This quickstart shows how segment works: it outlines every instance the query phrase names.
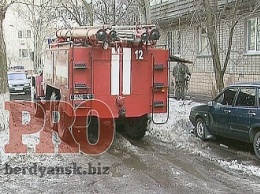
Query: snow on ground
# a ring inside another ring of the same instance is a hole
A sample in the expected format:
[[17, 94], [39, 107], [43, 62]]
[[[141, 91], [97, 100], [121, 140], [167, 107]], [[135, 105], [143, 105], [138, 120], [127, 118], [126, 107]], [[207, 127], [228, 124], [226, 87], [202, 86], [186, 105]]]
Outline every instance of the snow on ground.
[[260, 177], [260, 168], [256, 166], [250, 165], [245, 165], [240, 163], [236, 160], [229, 161], [221, 160], [217, 160], [217, 161], [221, 166], [226, 167], [231, 169], [236, 170], [247, 173], [251, 175], [254, 175]]
[[[240, 163], [236, 160], [228, 161], [215, 155], [211, 151], [209, 147], [205, 146], [201, 140], [195, 136], [192, 132], [194, 127], [189, 120], [189, 114], [192, 107], [202, 104], [191, 101], [178, 101], [174, 99], [170, 99], [170, 106], [169, 119], [167, 123], [159, 125], [151, 123], [150, 128], [147, 135], [151, 137], [154, 137], [164, 142], [171, 143], [178, 149], [183, 149], [187, 150], [192, 153], [206, 158], [217, 163], [224, 168], [241, 171], [243, 173], [260, 177], [260, 167], [252, 165]], [[163, 122], [167, 118], [167, 114], [158, 114], [153, 118], [157, 122]]]
[[1, 94], [0, 97], [0, 131], [7, 127], [8, 125], [8, 113], [5, 109], [4, 111], [4, 103], [5, 101], [10, 99], [9, 94], [10, 93], [5, 93], [7, 94]]
[[[148, 135], [159, 139], [164, 142], [169, 142], [173, 143], [175, 147], [180, 148], [188, 149], [194, 153], [201, 155], [201, 150], [197, 148], [198, 141], [191, 132], [194, 128], [189, 119], [189, 114], [192, 107], [200, 104], [195, 102], [189, 101], [178, 101], [170, 98], [170, 109], [168, 122], [165, 124], [157, 124], [151, 123], [150, 130], [148, 131]], [[153, 118], [157, 122], [162, 122], [166, 120], [167, 116], [166, 114], [158, 114]]]
[[[173, 99], [170, 99], [170, 108], [169, 119], [166, 124], [156, 125], [152, 123], [148, 132], [147, 136], [152, 138], [156, 138], [163, 142], [166, 142], [173, 145], [176, 149], [184, 149], [188, 151], [193, 154], [206, 158], [217, 163], [224, 168], [227, 168], [231, 170], [237, 170], [250, 175], [254, 175], [260, 177], [260, 167], [244, 163], [240, 163], [236, 160], [228, 161], [214, 154], [208, 146], [199, 139], [194, 136], [191, 132], [194, 128], [189, 120], [189, 114], [192, 107], [201, 104], [191, 101], [177, 101]], [[28, 154], [18, 155], [20, 154], [6, 154], [4, 150], [5, 146], [8, 143], [9, 135], [8, 129], [3, 131], [0, 131], [0, 164], [4, 165], [5, 163], [30, 165], [34, 162], [39, 162], [46, 165], [56, 165], [65, 160], [71, 157], [70, 155], [58, 155], [54, 154], [50, 155], [44, 154], [37, 154], [33, 153], [33, 144], [40, 142], [38, 134], [23, 137], [23, 142], [29, 146]], [[134, 146], [127, 140], [122, 140], [122, 144], [131, 151], [138, 152], [138, 149]], [[167, 114], [156, 114], [153, 119], [157, 122], [164, 122], [167, 118]], [[23, 115], [24, 120], [23, 124], [28, 123], [28, 114]]]

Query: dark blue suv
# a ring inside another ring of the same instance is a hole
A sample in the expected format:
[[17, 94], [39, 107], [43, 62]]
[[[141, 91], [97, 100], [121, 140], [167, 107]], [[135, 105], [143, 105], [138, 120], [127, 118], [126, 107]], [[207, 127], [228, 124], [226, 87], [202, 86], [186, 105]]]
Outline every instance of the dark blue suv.
[[225, 137], [252, 143], [256, 155], [260, 160], [260, 82], [251, 82], [247, 83], [240, 83], [228, 86], [213, 100], [204, 105], [196, 106], [192, 108], [190, 114], [189, 118], [192, 123], [195, 127], [195, 133], [200, 139], [205, 140], [212, 135]]

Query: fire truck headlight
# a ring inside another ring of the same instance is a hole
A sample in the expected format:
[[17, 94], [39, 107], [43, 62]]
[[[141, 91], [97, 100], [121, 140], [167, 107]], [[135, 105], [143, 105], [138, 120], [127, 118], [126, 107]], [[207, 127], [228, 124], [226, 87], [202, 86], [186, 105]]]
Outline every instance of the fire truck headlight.
[[150, 36], [150, 40], [159, 40], [160, 36], [160, 34], [158, 30], [157, 29], [153, 29], [152, 31], [151, 29]]
[[147, 41], [148, 39], [148, 33], [144, 32], [141, 36], [141, 40], [143, 41]]
[[111, 41], [115, 41], [117, 38], [117, 34], [115, 30], [111, 30], [109, 33], [109, 36]]
[[100, 31], [99, 29], [96, 35], [97, 40], [100, 41], [106, 41], [107, 39], [107, 34], [105, 30], [104, 29], [100, 29]]

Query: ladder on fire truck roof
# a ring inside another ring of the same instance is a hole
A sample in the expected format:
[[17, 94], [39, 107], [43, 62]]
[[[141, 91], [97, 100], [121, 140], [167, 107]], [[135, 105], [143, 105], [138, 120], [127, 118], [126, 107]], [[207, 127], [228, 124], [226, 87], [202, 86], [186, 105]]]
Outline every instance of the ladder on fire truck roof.
[[160, 37], [160, 32], [156, 29], [155, 25], [148, 25], [126, 26], [119, 26], [103, 25], [101, 26], [84, 26], [71, 29], [61, 29], [56, 31], [56, 35], [58, 39], [58, 44], [64, 42], [68, 41], [75, 40], [82, 43], [86, 43], [93, 46], [102, 45], [104, 49], [110, 44], [121, 43], [124, 41], [139, 43], [154, 46], [156, 42]]

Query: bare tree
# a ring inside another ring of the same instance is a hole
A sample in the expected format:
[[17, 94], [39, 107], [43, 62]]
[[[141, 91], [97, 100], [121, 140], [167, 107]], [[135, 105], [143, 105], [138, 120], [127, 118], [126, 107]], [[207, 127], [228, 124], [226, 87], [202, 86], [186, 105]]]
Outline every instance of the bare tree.
[[140, 17], [139, 12], [137, 11], [139, 7], [138, 6], [137, 2], [134, 0], [120, 0], [122, 1], [114, 0], [109, 0], [111, 1], [103, 0], [97, 0], [94, 5], [94, 12], [95, 20], [100, 23], [102, 24], [123, 25], [132, 25], [138, 23], [139, 23]]
[[[230, 60], [231, 50], [232, 50], [233, 38], [235, 32], [235, 28], [237, 24], [240, 20], [253, 14], [257, 10], [259, 5], [254, 5], [254, 9], [248, 14], [239, 13], [239, 9], [244, 1], [238, 0], [234, 0], [231, 5], [225, 4], [223, 9], [219, 10], [218, 4], [218, 0], [203, 0], [202, 3], [205, 13], [205, 24], [207, 31], [207, 35], [209, 42], [210, 49], [212, 57], [213, 67], [215, 75], [216, 87], [219, 92], [224, 88], [224, 76], [226, 72], [227, 67]], [[220, 51], [222, 51], [219, 45], [217, 29], [220, 24], [223, 18], [227, 17], [227, 14], [229, 17], [229, 29], [227, 47], [224, 52], [225, 58], [223, 62], [221, 62], [220, 57]]]
[[7, 64], [6, 51], [6, 47], [3, 34], [3, 20], [4, 22], [6, 12], [8, 8], [12, 3], [13, 2], [9, 3], [5, 0], [0, 2], [0, 94], [4, 94], [8, 92], [7, 75]]
[[144, 24], [151, 24], [150, 11], [150, 4], [151, 0], [135, 0], [138, 2], [141, 12], [140, 10], [142, 18], [140, 19], [142, 20], [141, 23]]
[[[29, 25], [32, 30], [33, 34], [33, 49], [32, 58], [34, 66], [34, 70], [37, 70], [42, 64], [41, 58], [42, 59], [44, 41], [46, 41], [46, 36], [52, 33], [52, 32], [55, 27], [54, 21], [56, 16], [57, 15], [53, 15], [53, 11], [51, 11], [55, 8], [52, 6], [52, 0], [38, 1], [33, 0], [29, 0], [23, 1], [22, 0], [17, 3], [19, 3], [18, 10], [20, 14], [20, 15], [26, 23], [28, 25]], [[29, 11], [24, 11], [27, 10]]]
[[7, 62], [6, 51], [6, 47], [3, 34], [3, 20], [4, 22], [6, 12], [9, 7], [13, 2], [9, 2], [5, 0], [2, 0], [0, 3], [0, 121], [1, 119], [0, 126], [0, 130], [6, 129], [8, 124], [8, 118], [7, 114], [4, 110], [4, 102], [10, 98], [9, 95], [8, 89], [7, 74]]
[[65, 12], [68, 14], [64, 14], [60, 16], [66, 26], [66, 27], [70, 28], [71, 26], [69, 20], [72, 20], [76, 22], [79, 26], [88, 25], [93, 25], [94, 20], [93, 19], [93, 3], [86, 0], [72, 0], [74, 1], [68, 0], [59, 0], [57, 4], [61, 6], [56, 7], [56, 9], [67, 11]]
[[[61, 5], [59, 9], [65, 9], [70, 15], [70, 19], [76, 22], [79, 26], [88, 25], [92, 25], [95, 23], [101, 24], [122, 25], [131, 25], [143, 23], [150, 23], [149, 10], [150, 0], [108, 0], [110, 1], [104, 0], [72, 0], [74, 1], [66, 0], [58, 0], [59, 4]], [[71, 27], [68, 23], [68, 17], [63, 17], [63, 22], [67, 23], [66, 27]], [[142, 16], [142, 21], [140, 20]]]

